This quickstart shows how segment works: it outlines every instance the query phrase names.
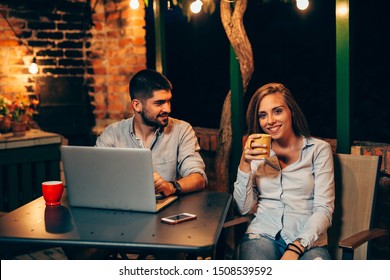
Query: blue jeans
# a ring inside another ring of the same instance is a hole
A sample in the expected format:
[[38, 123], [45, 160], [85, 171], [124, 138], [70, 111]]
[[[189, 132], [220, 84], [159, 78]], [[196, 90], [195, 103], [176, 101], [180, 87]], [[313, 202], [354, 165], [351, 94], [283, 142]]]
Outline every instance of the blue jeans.
[[[240, 243], [237, 249], [237, 259], [244, 260], [279, 260], [285, 252], [287, 245], [283, 239], [278, 235], [276, 239], [274, 240], [266, 236], [263, 236], [259, 234], [245, 234]], [[315, 247], [308, 250], [298, 259], [300, 260], [331, 260], [331, 257], [328, 251], [326, 245], [322, 247]]]

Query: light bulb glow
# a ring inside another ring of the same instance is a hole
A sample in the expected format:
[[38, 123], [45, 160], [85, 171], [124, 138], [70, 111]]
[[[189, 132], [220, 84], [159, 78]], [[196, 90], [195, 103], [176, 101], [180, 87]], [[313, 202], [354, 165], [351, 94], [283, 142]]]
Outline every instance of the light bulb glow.
[[201, 0], [197, 0], [193, 2], [190, 6], [190, 10], [194, 13], [195, 13], [195, 14], [200, 12], [203, 4]]
[[346, 16], [349, 12], [349, 8], [347, 4], [345, 3], [341, 3], [343, 4], [337, 5], [336, 10], [336, 15], [341, 17]]
[[140, 4], [139, 5], [139, 0], [130, 0], [129, 5], [131, 9], [135, 10], [139, 8]]
[[309, 5], [309, 0], [297, 0], [296, 3], [298, 9], [303, 10], [307, 9]]
[[38, 66], [36, 62], [36, 59], [35, 56], [32, 62], [29, 67], [29, 72], [32, 74], [37, 74], [38, 72]]

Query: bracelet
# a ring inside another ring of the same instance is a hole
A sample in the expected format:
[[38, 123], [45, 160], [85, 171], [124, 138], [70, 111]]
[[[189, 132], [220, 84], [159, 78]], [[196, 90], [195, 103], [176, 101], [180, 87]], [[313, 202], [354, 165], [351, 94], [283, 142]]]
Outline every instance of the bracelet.
[[292, 251], [296, 253], [300, 258], [302, 255], [301, 253], [293, 249], [289, 248], [287, 248], [286, 251]]
[[293, 243], [289, 243], [287, 246], [287, 247], [291, 246], [295, 248], [300, 252], [298, 253], [300, 256], [303, 255], [304, 251], [302, 251], [302, 249], [300, 247]]

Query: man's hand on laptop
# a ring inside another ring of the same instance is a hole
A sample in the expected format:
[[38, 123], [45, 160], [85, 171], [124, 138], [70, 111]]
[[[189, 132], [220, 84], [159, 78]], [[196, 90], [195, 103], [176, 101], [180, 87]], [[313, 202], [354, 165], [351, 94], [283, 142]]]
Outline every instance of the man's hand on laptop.
[[154, 178], [154, 182], [155, 190], [156, 193], [159, 193], [167, 197], [168, 196], [175, 194], [176, 190], [171, 182], [166, 181], [161, 177], [159, 173], [155, 172], [153, 174]]

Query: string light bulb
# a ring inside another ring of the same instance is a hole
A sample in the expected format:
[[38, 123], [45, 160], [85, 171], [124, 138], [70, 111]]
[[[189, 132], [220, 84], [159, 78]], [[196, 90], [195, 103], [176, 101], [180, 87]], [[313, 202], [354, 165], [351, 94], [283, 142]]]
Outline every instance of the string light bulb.
[[34, 57], [31, 64], [30, 64], [29, 68], [29, 72], [32, 74], [37, 74], [38, 72], [38, 66], [36, 62], [36, 57]]
[[194, 13], [196, 14], [200, 12], [203, 4], [201, 0], [195, 0], [190, 6], [190, 10]]
[[347, 16], [349, 12], [349, 6], [347, 2], [343, 3], [338, 3], [338, 5], [336, 7], [336, 16], [341, 17]]
[[306, 10], [308, 8], [309, 4], [309, 0], [296, 0], [296, 4], [298, 9], [302, 10]]
[[140, 4], [139, 5], [139, 0], [130, 0], [129, 5], [131, 9], [135, 10], [139, 8]]

